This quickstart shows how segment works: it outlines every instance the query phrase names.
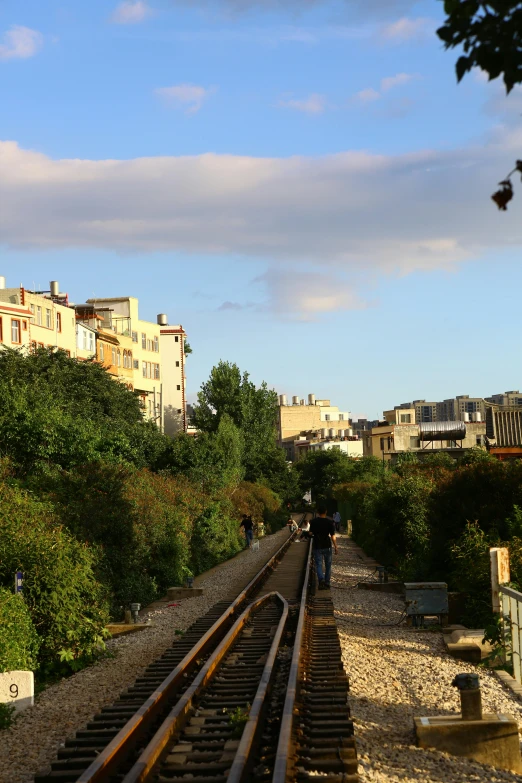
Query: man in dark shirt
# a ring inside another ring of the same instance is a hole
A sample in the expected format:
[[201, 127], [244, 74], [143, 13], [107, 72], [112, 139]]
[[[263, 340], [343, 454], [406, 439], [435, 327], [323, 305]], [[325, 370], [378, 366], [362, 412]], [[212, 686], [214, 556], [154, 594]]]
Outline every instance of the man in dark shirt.
[[336, 554], [338, 553], [335, 532], [335, 525], [332, 519], [327, 516], [327, 509], [326, 504], [319, 502], [317, 506], [317, 515], [312, 521], [310, 525], [310, 532], [313, 536], [313, 550], [320, 589], [330, 589], [330, 580], [332, 560], [332, 543]]
[[239, 527], [243, 527], [245, 533], [246, 545], [247, 547], [251, 548], [253, 540], [253, 524], [252, 517], [244, 514], [242, 517], [242, 520]]

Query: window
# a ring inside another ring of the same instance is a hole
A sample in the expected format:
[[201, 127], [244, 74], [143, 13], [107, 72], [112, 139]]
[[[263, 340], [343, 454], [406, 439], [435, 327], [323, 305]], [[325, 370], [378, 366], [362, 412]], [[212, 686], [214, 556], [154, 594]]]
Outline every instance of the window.
[[51, 314], [51, 310], [46, 308], [46, 328], [51, 329], [52, 327]]
[[176, 387], [179, 392], [181, 388], [180, 385], [177, 385]]
[[142, 349], [145, 350], [146, 350], [147, 345], [147, 341], [146, 334], [144, 333], [141, 334], [142, 345]]
[[22, 329], [23, 331], [27, 331], [28, 326], [27, 321], [28, 320], [22, 320]]
[[180, 414], [182, 413], [182, 409], [177, 409], [177, 413]]
[[33, 315], [35, 314], [35, 308], [34, 304], [30, 304], [30, 310]]
[[56, 328], [57, 332], [61, 332], [62, 330], [62, 326], [61, 315], [62, 314], [57, 312], [56, 317]]
[[147, 376], [147, 362], [143, 361], [142, 364], [142, 375], [145, 379]]
[[477, 435], [476, 438], [476, 444], [477, 446], [481, 446], [482, 444], [482, 437], [481, 435]]
[[105, 353], [104, 346], [103, 342], [99, 342], [99, 358], [101, 362], [104, 362], [105, 357]]
[[159, 339], [156, 335], [154, 338], [154, 350], [155, 352], [159, 352]]
[[403, 423], [411, 423], [411, 414], [400, 414], [400, 422]]
[[339, 419], [337, 419], [341, 421], [344, 420], [344, 414], [340, 413], [339, 415]]
[[21, 327], [20, 320], [16, 319], [11, 319], [11, 342], [15, 344], [21, 344]]
[[146, 343], [146, 347], [148, 351], [152, 351], [152, 341], [149, 339], [147, 339]]
[[89, 332], [89, 349], [91, 353], [94, 352], [94, 334], [91, 332]]
[[176, 361], [175, 364], [176, 367], [179, 367], [180, 366], [180, 362], [178, 361]]
[[139, 369], [139, 360], [133, 360], [133, 365], [134, 369], [140, 370]]
[[119, 348], [117, 351], [117, 366], [120, 367], [121, 365], [121, 352]]
[[154, 364], [154, 378], [157, 380], [161, 379], [160, 378], [160, 365], [158, 364]]
[[152, 376], [152, 364], [149, 362], [147, 362], [147, 378], [151, 378]]
[[179, 342], [179, 336], [176, 335], [175, 338], [175, 342]]
[[86, 350], [87, 350], [87, 332], [84, 328], [83, 330], [83, 349]]
[[330, 421], [330, 416], [329, 414], [325, 414], [325, 421]]
[[132, 342], [137, 343], [138, 343], [138, 334], [136, 331], [132, 331]]
[[41, 306], [37, 306], [36, 311], [36, 317], [37, 325], [42, 325], [42, 310]]
[[114, 347], [112, 347], [112, 365], [116, 365], [116, 348]]

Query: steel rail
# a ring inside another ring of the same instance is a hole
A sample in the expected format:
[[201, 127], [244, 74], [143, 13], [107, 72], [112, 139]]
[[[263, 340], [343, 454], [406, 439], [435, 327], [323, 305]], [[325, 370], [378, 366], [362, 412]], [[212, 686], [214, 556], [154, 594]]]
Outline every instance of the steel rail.
[[289, 537], [253, 578], [225, 611], [161, 684], [140, 707], [83, 773], [77, 779], [77, 783], [99, 783], [110, 778], [118, 767], [128, 756], [137, 742], [141, 739], [151, 723], [161, 712], [173, 692], [184, 681], [185, 675], [196, 663], [199, 657], [205, 654], [223, 631], [225, 625], [281, 557], [295, 537], [295, 532]]
[[281, 601], [283, 610], [270, 650], [247, 725], [251, 724], [247, 733], [245, 728], [238, 750], [241, 756], [238, 760], [237, 754], [232, 767], [235, 777], [228, 777], [228, 781], [240, 781], [247, 761], [257, 727], [261, 710], [272, 674], [276, 655], [288, 615], [288, 602], [278, 593], [274, 592], [261, 597], [247, 607], [203, 667], [190, 687], [182, 696], [123, 780], [123, 783], [143, 783], [148, 780], [155, 766], [160, 760], [173, 736], [180, 731], [188, 714], [193, 706], [193, 702], [214, 676], [217, 668], [234, 643], [253, 613], [265, 603], [275, 598]]
[[292, 753], [292, 739], [295, 705], [298, 692], [299, 675], [306, 619], [311, 562], [312, 542], [310, 540], [306, 572], [300, 605], [299, 617], [294, 642], [291, 664], [282, 716], [275, 762], [272, 783], [286, 783], [289, 770], [289, 763]]

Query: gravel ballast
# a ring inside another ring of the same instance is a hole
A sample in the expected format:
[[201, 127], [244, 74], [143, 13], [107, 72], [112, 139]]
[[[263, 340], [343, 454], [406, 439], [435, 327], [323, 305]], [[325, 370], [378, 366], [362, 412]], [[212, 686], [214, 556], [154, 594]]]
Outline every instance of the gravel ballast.
[[35, 701], [35, 706], [20, 714], [11, 729], [1, 732], [0, 783], [30, 783], [35, 773], [46, 767], [55, 757], [59, 747], [87, 723], [103, 706], [112, 704], [121, 692], [131, 685], [149, 664], [159, 657], [172, 644], [175, 629], [185, 630], [214, 604], [241, 590], [249, 581], [248, 574], [259, 569], [284, 542], [288, 536], [288, 531], [284, 529], [275, 534], [261, 539], [259, 551], [246, 551], [197, 578], [197, 586], [207, 589], [204, 595], [179, 601], [179, 606], [157, 605], [149, 612], [141, 613], [143, 620], [149, 617], [153, 626], [137, 633], [113, 638], [106, 645], [116, 656], [106, 659], [45, 689]]
[[522, 776], [436, 751], [416, 748], [412, 717], [460, 712], [460, 702], [457, 689], [450, 685], [456, 674], [465, 671], [479, 673], [484, 711], [508, 714], [518, 720], [520, 728], [522, 717], [522, 703], [504, 687], [491, 671], [454, 659], [446, 653], [441, 632], [418, 630], [397, 624], [404, 611], [404, 602], [400, 596], [356, 589], [355, 582], [370, 579], [373, 568], [364, 565], [350, 539], [343, 535], [338, 539], [339, 555], [334, 557], [332, 591], [345, 668], [349, 676], [351, 708], [354, 722], [361, 780], [365, 783], [397, 783], [407, 781], [430, 783], [463, 783], [469, 781], [484, 783], [520, 783]]

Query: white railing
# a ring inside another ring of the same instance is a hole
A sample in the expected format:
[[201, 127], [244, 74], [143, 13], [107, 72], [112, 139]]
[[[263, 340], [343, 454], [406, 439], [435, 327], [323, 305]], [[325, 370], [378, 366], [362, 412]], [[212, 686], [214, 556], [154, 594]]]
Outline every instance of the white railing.
[[506, 662], [511, 662], [513, 667], [513, 675], [517, 682], [522, 684], [522, 671], [521, 662], [522, 640], [522, 593], [508, 587], [500, 585], [499, 592], [503, 622], [503, 628], [504, 642], [506, 653]]

